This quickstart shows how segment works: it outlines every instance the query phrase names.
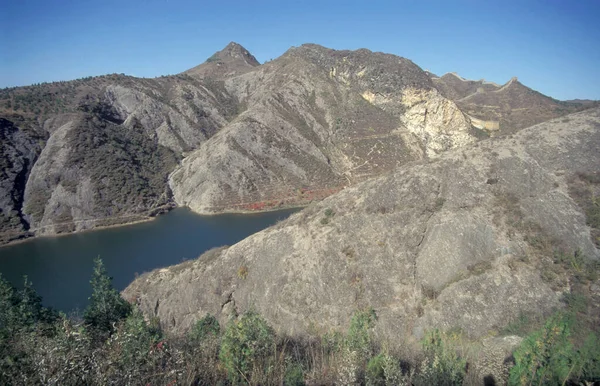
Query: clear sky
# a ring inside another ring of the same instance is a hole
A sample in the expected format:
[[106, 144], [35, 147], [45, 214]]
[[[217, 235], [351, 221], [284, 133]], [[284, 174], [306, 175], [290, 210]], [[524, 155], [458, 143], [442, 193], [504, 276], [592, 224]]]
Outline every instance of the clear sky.
[[455, 71], [464, 77], [506, 83], [513, 75], [526, 85], [557, 99], [600, 99], [600, 0], [554, 0], [404, 1], [322, 1], [246, 0], [242, 1], [132, 0], [0, 0], [0, 87], [23, 85], [45, 81], [68, 80], [86, 76], [119, 73], [147, 77], [178, 73], [197, 65], [232, 41], [242, 44], [262, 62], [279, 56], [290, 47], [310, 42], [337, 49], [367, 48], [406, 57], [422, 67], [440, 75]]

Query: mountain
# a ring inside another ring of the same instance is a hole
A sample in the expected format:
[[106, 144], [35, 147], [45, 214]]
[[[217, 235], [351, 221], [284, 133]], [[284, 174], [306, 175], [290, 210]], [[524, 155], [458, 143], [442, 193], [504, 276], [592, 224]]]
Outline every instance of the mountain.
[[[366, 50], [339, 51], [312, 44], [292, 48], [279, 58], [262, 65], [243, 47], [232, 42], [200, 65], [177, 75], [146, 80], [118, 74], [0, 90], [1, 177], [0, 182], [0, 244], [28, 236], [56, 234], [144, 220], [175, 205], [185, 205], [200, 213], [239, 212], [303, 205], [323, 198], [346, 187], [415, 160], [439, 157], [443, 152], [471, 144], [487, 134], [476, 117], [502, 115], [502, 124], [518, 117], [543, 117], [537, 105], [529, 106], [528, 90], [516, 81], [494, 91], [470, 94], [474, 86], [459, 88], [463, 81], [454, 76], [437, 78], [403, 57]], [[580, 107], [552, 111], [556, 116]], [[487, 93], [503, 102], [487, 101]], [[574, 102], [568, 106], [593, 106]], [[449, 78], [447, 87], [439, 80]], [[499, 102], [502, 107], [487, 106]]]
[[222, 50], [214, 54], [206, 60], [206, 62], [184, 72], [184, 73], [197, 78], [204, 79], [222, 79], [242, 74], [251, 70], [255, 67], [260, 65], [256, 58], [252, 55], [243, 47], [235, 42], [231, 42]]
[[559, 101], [542, 94], [525, 86], [515, 77], [502, 86], [482, 79], [478, 81], [464, 79], [455, 73], [449, 73], [439, 77], [430, 74], [433, 81], [443, 95], [456, 102], [463, 112], [469, 115], [475, 125], [486, 129], [485, 122], [497, 122], [491, 125], [491, 130], [495, 135], [510, 133], [566, 114], [583, 110], [598, 105], [598, 102], [590, 101]]
[[6, 167], [0, 187], [2, 200], [0, 242], [31, 235], [53, 234], [141, 220], [173, 205], [188, 205], [198, 212], [243, 211], [302, 204], [326, 196], [348, 184], [391, 169], [400, 164], [474, 141], [468, 120], [454, 103], [442, 97], [422, 70], [404, 58], [367, 51], [334, 51], [313, 44], [294, 48], [280, 58], [261, 66], [247, 50], [233, 42], [200, 65], [179, 75], [149, 79], [115, 75], [0, 90], [0, 115], [9, 148], [1, 154]]
[[[417, 348], [416, 342], [430, 329], [461, 331], [468, 339], [467, 345], [493, 337], [517, 320], [540, 321], [576, 297], [585, 305], [580, 317], [596, 327], [600, 321], [600, 288], [597, 274], [600, 267], [600, 224], [596, 200], [600, 195], [600, 109], [596, 108], [527, 128], [511, 136], [488, 139], [460, 149], [451, 150], [434, 159], [406, 163], [388, 174], [359, 183], [310, 206], [272, 227], [251, 236], [230, 247], [212, 250], [194, 260], [141, 275], [122, 294], [137, 303], [148, 318], [158, 317], [162, 327], [179, 334], [187, 330], [208, 312], [224, 322], [249, 310], [261, 313], [281, 334], [295, 336], [341, 329], [348, 324], [353, 311], [373, 307], [378, 319], [375, 335], [389, 347]], [[501, 353], [497, 365], [501, 366], [506, 357]]]
[[0, 90], [0, 134], [3, 138], [0, 156], [3, 173], [0, 183], [0, 243], [29, 235], [53, 234], [141, 220], [173, 204], [167, 183], [167, 177], [186, 152], [196, 148], [237, 114], [237, 102], [224, 92], [218, 83], [201, 84], [186, 75], [148, 79], [140, 79], [119, 75], [108, 76]]
[[170, 177], [170, 185], [177, 203], [201, 213], [209, 213], [258, 207], [276, 207], [283, 203], [297, 203], [323, 197], [347, 185], [384, 172], [409, 161], [435, 155], [439, 152], [475, 141], [467, 119], [454, 103], [442, 97], [422, 70], [407, 59], [366, 50], [352, 51], [335, 51], [316, 45], [304, 45], [291, 49], [279, 58], [243, 75], [225, 80], [225, 87], [246, 108], [237, 118], [184, 160]]

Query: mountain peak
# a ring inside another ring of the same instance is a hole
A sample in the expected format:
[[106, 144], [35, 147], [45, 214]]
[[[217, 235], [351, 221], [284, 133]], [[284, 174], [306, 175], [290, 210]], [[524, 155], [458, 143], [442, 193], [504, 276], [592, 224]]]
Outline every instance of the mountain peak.
[[235, 42], [231, 42], [221, 50], [215, 53], [211, 56], [203, 63], [186, 71], [187, 74], [203, 78], [207, 76], [217, 78], [224, 76], [229, 76], [246, 72], [255, 67], [260, 65], [256, 58], [246, 49], [241, 45]]
[[218, 61], [224, 62], [241, 61], [246, 64], [254, 67], [260, 64], [252, 54], [246, 49], [241, 45], [235, 42], [231, 42], [225, 47], [211, 56], [211, 57], [207, 59], [207, 62]]

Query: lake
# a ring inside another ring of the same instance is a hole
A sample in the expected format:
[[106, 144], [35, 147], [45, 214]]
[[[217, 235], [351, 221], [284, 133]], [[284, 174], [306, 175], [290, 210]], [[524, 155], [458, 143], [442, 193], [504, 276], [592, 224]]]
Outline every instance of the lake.
[[178, 208], [151, 221], [131, 225], [53, 237], [41, 237], [10, 246], [0, 247], [0, 274], [15, 286], [22, 287], [23, 275], [27, 275], [36, 290], [43, 298], [44, 305], [69, 313], [75, 310], [81, 311], [86, 307], [91, 291], [89, 283], [93, 267], [93, 260], [97, 255], [102, 258], [115, 287], [120, 291], [133, 281], [137, 274], [196, 258], [205, 251], [214, 247], [233, 244], [287, 217], [298, 209], [252, 214], [227, 214], [211, 216], [200, 216], [185, 208]]

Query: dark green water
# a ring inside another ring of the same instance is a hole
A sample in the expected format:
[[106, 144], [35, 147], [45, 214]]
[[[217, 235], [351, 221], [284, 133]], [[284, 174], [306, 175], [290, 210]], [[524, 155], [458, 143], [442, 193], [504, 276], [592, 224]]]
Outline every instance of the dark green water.
[[134, 279], [136, 274], [195, 258], [208, 249], [224, 245], [230, 245], [287, 217], [297, 210], [289, 210], [256, 214], [204, 216], [199, 216], [184, 208], [178, 208], [149, 222], [57, 237], [40, 238], [14, 245], [0, 248], [0, 271], [5, 278], [18, 287], [22, 287], [23, 275], [27, 275], [36, 290], [42, 297], [45, 305], [68, 313], [76, 309], [82, 310], [86, 307], [91, 291], [89, 283], [95, 256], [101, 256], [116, 288], [121, 291]]

